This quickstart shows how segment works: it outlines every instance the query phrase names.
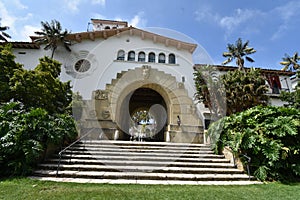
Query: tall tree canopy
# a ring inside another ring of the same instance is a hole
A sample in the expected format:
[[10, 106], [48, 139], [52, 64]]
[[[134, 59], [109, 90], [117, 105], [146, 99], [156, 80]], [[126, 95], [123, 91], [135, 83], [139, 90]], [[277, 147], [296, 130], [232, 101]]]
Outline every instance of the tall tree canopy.
[[238, 38], [238, 39], [235, 44], [228, 44], [227, 47], [228, 52], [224, 52], [222, 56], [228, 58], [221, 64], [225, 65], [229, 63], [233, 60], [235, 59], [236, 61], [236, 63], [240, 70], [244, 68], [244, 58], [242, 57], [245, 57], [247, 61], [251, 62], [255, 62], [254, 61], [251, 57], [247, 56], [256, 52], [256, 50], [254, 50], [254, 48], [248, 46], [249, 42], [250, 41], [246, 41], [244, 44], [241, 38]]
[[14, 56], [11, 51], [11, 45], [6, 46], [0, 46], [0, 70], [4, 73], [0, 75], [0, 102], [3, 103], [13, 100], [22, 102], [25, 108], [43, 108], [51, 114], [54, 113], [62, 113], [66, 112], [72, 100], [72, 92], [70, 82], [61, 82], [59, 78], [61, 70], [61, 64], [58, 62], [47, 57], [41, 58], [38, 66], [33, 70], [29, 70], [25, 69], [19, 64], [14, 61]]
[[233, 71], [229, 72], [221, 77], [223, 83], [226, 90], [227, 115], [229, 115], [246, 110], [252, 107], [259, 105], [268, 105], [268, 97], [266, 94], [267, 90], [266, 81], [265, 77], [261, 75], [261, 70], [252, 68], [245, 72], [238, 70]]
[[[220, 79], [219, 83], [211, 81], [212, 80], [206, 81], [202, 78], [207, 76], [203, 71], [199, 70], [194, 73], [195, 78], [194, 78], [197, 91], [195, 95], [196, 99], [202, 102], [210, 108], [211, 112], [217, 114], [224, 112], [228, 115], [243, 111], [255, 106], [260, 105], [267, 105], [268, 101], [268, 96], [266, 95], [267, 89], [265, 82], [265, 77], [261, 75], [261, 70], [252, 68], [244, 72], [239, 70], [232, 71], [220, 76], [219, 79]], [[225, 98], [225, 100], [221, 99]], [[225, 111], [222, 109], [226, 109]]]
[[63, 32], [60, 22], [56, 20], [51, 20], [51, 22], [41, 22], [42, 27], [41, 31], [36, 31], [35, 33], [41, 37], [35, 40], [35, 42], [45, 44], [45, 45], [44, 49], [47, 50], [52, 49], [51, 58], [53, 58], [55, 51], [57, 48], [59, 44], [61, 44], [69, 51], [71, 51], [70, 47], [71, 45], [71, 41], [66, 39], [66, 38], [69, 33], [67, 29], [66, 28]]
[[14, 94], [11, 89], [10, 84], [10, 80], [14, 74], [15, 71], [18, 70], [22, 69], [22, 66], [14, 61], [15, 57], [12, 52], [12, 46], [10, 45], [0, 45], [0, 72], [1, 70], [0, 79], [0, 103], [8, 102], [9, 101], [14, 98]]

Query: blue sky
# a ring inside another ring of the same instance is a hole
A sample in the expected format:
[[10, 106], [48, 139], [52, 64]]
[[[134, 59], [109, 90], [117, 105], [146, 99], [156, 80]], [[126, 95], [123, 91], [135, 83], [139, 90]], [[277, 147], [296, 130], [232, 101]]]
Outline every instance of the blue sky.
[[275, 69], [281, 69], [280, 62], [285, 53], [292, 55], [296, 52], [300, 52], [300, 43], [299, 39], [300, 31], [300, 1], [298, 0], [225, 0], [42, 0], [38, 1], [28, 0], [0, 0], [0, 11], [1, 25], [10, 27], [8, 33], [12, 36], [12, 40], [21, 41], [29, 41], [29, 37], [35, 31], [40, 29], [40, 22], [55, 19], [61, 22], [62, 26], [73, 32], [80, 32], [85, 31], [91, 18], [107, 19], [128, 21], [132, 26], [143, 29], [150, 27], [158, 27], [170, 29], [180, 32], [192, 38], [205, 49], [212, 59], [215, 64], [219, 64], [225, 60], [222, 56], [228, 43], [233, 43], [240, 37], [245, 41], [250, 40], [250, 46], [254, 47], [257, 51], [252, 57], [256, 62], [252, 64], [246, 62], [245, 66], [251, 66]]

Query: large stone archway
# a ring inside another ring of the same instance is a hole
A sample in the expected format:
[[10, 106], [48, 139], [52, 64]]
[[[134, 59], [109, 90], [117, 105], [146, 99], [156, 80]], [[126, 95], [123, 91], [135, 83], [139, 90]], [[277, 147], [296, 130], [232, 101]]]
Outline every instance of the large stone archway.
[[[148, 89], [157, 93], [161, 96], [164, 102], [167, 116], [166, 127], [164, 130], [164, 135], [163, 140], [173, 142], [188, 142], [203, 143], [203, 131], [202, 120], [200, 120], [196, 112], [196, 108], [193, 101], [189, 96], [184, 84], [181, 82], [177, 82], [175, 77], [162, 71], [154, 69], [147, 65], [146, 65], [118, 73], [117, 78], [112, 80], [111, 84], [107, 85], [105, 90], [98, 90], [94, 92], [94, 101], [93, 103], [95, 119], [93, 120], [88, 120], [90, 128], [95, 126], [90, 124], [97, 122], [105, 133], [108, 139], [116, 139], [115, 134], [117, 130], [118, 134], [117, 139], [127, 138], [121, 135], [129, 131], [129, 118], [131, 117], [129, 108], [130, 102], [130, 98], [134, 92], [140, 88]], [[180, 116], [181, 120], [181, 126], [177, 126], [177, 116]]]
[[145, 85], [137, 89], [127, 95], [118, 105], [117, 109], [119, 112], [116, 116], [116, 122], [118, 129], [120, 132], [120, 139], [125, 140], [131, 140], [154, 141], [165, 141], [165, 131], [167, 130], [168, 118], [168, 109], [164, 99], [158, 92], [153, 89], [151, 85]]

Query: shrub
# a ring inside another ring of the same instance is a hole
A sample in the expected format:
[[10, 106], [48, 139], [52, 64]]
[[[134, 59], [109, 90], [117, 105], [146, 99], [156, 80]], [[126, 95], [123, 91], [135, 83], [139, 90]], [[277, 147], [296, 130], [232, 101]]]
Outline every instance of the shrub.
[[298, 109], [290, 108], [268, 106], [268, 107], [257, 106], [248, 110], [224, 118], [212, 124], [208, 130], [208, 134], [213, 141], [215, 151], [220, 152], [225, 146], [229, 146], [237, 156], [244, 154], [251, 157], [251, 170], [258, 179], [263, 180], [271, 179], [280, 180], [291, 180], [292, 177], [300, 178], [300, 112]]
[[26, 175], [31, 173], [33, 168], [41, 156], [46, 151], [48, 144], [52, 143], [58, 145], [65, 141], [75, 140], [77, 133], [75, 123], [72, 117], [64, 114], [49, 115], [44, 109], [38, 108], [33, 108], [26, 111], [21, 103], [13, 102], [11, 103], [3, 104], [0, 108], [0, 156], [1, 169], [0, 176], [17, 175]]

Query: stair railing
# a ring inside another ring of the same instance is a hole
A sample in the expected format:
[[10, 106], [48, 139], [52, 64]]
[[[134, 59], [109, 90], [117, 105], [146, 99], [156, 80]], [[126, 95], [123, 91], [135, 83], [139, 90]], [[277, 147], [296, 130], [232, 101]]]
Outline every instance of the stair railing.
[[249, 178], [249, 182], [251, 180], [250, 169], [249, 165], [251, 161], [251, 157], [250, 157], [245, 154], [239, 154], [248, 160], [245, 162], [247, 162], [246, 167], [247, 167], [247, 171]]
[[[56, 177], [58, 176], [58, 173], [60, 166], [63, 153], [77, 143], [87, 136], [91, 133], [93, 132], [94, 128], [90, 130], [82, 136], [72, 143], [66, 147], [58, 153], [59, 158], [57, 166]], [[71, 156], [72, 158], [72, 153]]]

